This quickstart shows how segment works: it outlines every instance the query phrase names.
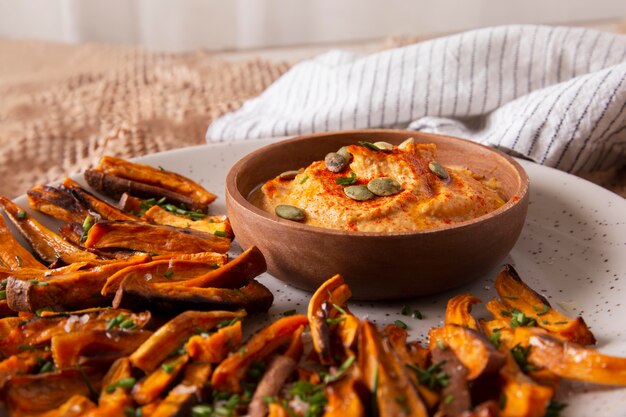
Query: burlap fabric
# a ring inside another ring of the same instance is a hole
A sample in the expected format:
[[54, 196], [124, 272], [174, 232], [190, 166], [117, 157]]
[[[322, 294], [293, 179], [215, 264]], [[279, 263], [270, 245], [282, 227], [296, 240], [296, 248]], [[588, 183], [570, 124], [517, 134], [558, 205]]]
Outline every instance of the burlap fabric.
[[[0, 195], [15, 197], [36, 184], [57, 180], [69, 174], [82, 171], [94, 164], [105, 154], [129, 157], [204, 143], [204, 135], [211, 120], [225, 112], [236, 109], [247, 99], [257, 95], [289, 68], [289, 64], [257, 60], [224, 62], [203, 51], [180, 54], [153, 53], [134, 48], [92, 44], [70, 45], [43, 42], [0, 39]], [[618, 172], [596, 173], [592, 180], [626, 197], [626, 169]], [[380, 44], [381, 49], [418, 41], [415, 37], [403, 38], [390, 38]]]
[[115, 47], [94, 44], [74, 45], [0, 39], [0, 195], [13, 197], [22, 193], [35, 184], [56, 180], [70, 173], [83, 171], [105, 154], [129, 157], [204, 143], [204, 134], [211, 119], [237, 108], [247, 99], [257, 95], [289, 68], [288, 64], [254, 60], [232, 63], [217, 60], [207, 52], [172, 54], [148, 52], [133, 48]]

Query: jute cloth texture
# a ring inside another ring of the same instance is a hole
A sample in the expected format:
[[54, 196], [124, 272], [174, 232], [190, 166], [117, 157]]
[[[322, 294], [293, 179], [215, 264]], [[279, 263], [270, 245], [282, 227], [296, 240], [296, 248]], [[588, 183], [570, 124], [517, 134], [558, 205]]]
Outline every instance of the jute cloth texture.
[[225, 62], [204, 51], [189, 53], [155, 53], [127, 47], [116, 47], [93, 44], [70, 45], [33, 41], [0, 39], [0, 194], [11, 198], [23, 193], [36, 184], [57, 180], [69, 174], [83, 171], [95, 163], [105, 154], [128, 158], [145, 154], [204, 143], [204, 134], [210, 121], [221, 114], [239, 108], [244, 101], [257, 95], [289, 68], [289, 64], [265, 61], [256, 59], [238, 62]]

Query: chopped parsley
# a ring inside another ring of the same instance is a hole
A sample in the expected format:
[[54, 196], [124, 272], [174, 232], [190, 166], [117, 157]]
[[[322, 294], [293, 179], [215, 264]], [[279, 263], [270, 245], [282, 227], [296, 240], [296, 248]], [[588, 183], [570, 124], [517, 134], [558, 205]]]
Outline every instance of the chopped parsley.
[[439, 390], [445, 387], [449, 384], [449, 376], [441, 368], [445, 361], [441, 361], [425, 369], [422, 368], [417, 365], [406, 365], [417, 374], [419, 383], [427, 387], [432, 390]]
[[541, 309], [538, 307], [534, 305], [533, 304], [533, 309], [537, 312], [537, 316], [541, 316], [547, 314], [548, 312], [548, 306], [544, 304], [542, 304], [542, 308]]
[[516, 309], [511, 313], [511, 319], [510, 324], [512, 328], [521, 327], [530, 327], [538, 325], [534, 318], [527, 316], [522, 312]]

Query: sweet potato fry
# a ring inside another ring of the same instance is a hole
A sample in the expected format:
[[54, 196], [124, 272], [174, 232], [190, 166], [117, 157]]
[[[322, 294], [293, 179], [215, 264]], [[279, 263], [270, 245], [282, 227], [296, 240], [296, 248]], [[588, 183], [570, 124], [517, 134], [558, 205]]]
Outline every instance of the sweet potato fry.
[[182, 228], [188, 228], [212, 234], [221, 234], [230, 238], [233, 238], [233, 232], [228, 219], [226, 216], [208, 216], [190, 220], [189, 216], [181, 215], [168, 211], [158, 205], [154, 205], [142, 214], [141, 219], [150, 223], [162, 225], [167, 225]]
[[[56, 409], [50, 410], [44, 413], [37, 413], [36, 412], [36, 417], [86, 417], [86, 414], [94, 410], [96, 406], [90, 399], [83, 395], [74, 395]], [[104, 417], [103, 413], [98, 416]], [[30, 414], [31, 417], [35, 417], [35, 415]]]
[[347, 372], [345, 376], [339, 380], [326, 386], [325, 391], [326, 397], [328, 402], [323, 417], [366, 417], [366, 410], [361, 398], [362, 393], [368, 389], [360, 382], [359, 373], [355, 367], [349, 372]]
[[[349, 289], [340, 275], [335, 275], [320, 286], [312, 296], [308, 306], [307, 314], [311, 331], [311, 337], [313, 342], [313, 346], [319, 357], [321, 363], [327, 365], [333, 363], [330, 344], [330, 328], [327, 320], [335, 318], [340, 311], [335, 306], [344, 309], [346, 301], [350, 298], [351, 294]], [[337, 297], [334, 296], [336, 290]]]
[[381, 336], [371, 322], [365, 320], [362, 325], [359, 346], [359, 365], [366, 385], [376, 399], [379, 417], [408, 416], [414, 417], [429, 416], [425, 406], [411, 382], [406, 368], [398, 359], [394, 353], [384, 349]]
[[93, 225], [89, 231], [87, 239], [84, 243], [86, 248], [107, 249], [123, 249], [157, 254], [161, 255], [183, 253], [214, 252], [225, 253], [229, 250], [231, 241], [227, 238], [189, 229], [184, 229], [167, 226], [153, 225], [144, 223], [121, 221], [102, 221]]
[[70, 264], [74, 262], [88, 261], [98, 259], [97, 255], [83, 250], [66, 241], [45, 227], [31, 216], [20, 214], [25, 213], [22, 209], [6, 198], [0, 196], [0, 204], [9, 218], [15, 225], [37, 254], [42, 260], [50, 264], [60, 261], [66, 264]]
[[453, 324], [469, 328], [475, 330], [479, 329], [477, 322], [471, 314], [471, 310], [473, 305], [481, 302], [481, 300], [469, 294], [461, 294], [450, 299], [447, 304], [444, 323], [447, 324]]
[[442, 401], [439, 404], [438, 414], [445, 416], [457, 416], [470, 411], [471, 401], [467, 375], [468, 377], [468, 371], [451, 349], [443, 348], [436, 346], [431, 350], [433, 362], [441, 364], [441, 370], [448, 376], [447, 383], [442, 389], [441, 394]]
[[564, 342], [540, 329], [523, 327], [515, 328], [515, 342], [525, 347], [529, 346], [528, 362], [535, 366], [544, 368], [561, 377], [575, 380], [607, 385], [626, 385], [626, 358], [609, 356], [600, 353], [594, 349], [574, 343]]
[[173, 351], [181, 346], [181, 344], [200, 329], [206, 331], [212, 329], [224, 320], [231, 320], [237, 318], [241, 318], [245, 316], [245, 312], [241, 310], [236, 312], [224, 311], [211, 311], [207, 312], [189, 311], [182, 313], [171, 320], [161, 327], [143, 344], [130, 356], [131, 364], [147, 373], [152, 371]]
[[0, 215], [0, 259], [7, 269], [8, 268], [13, 271], [23, 268], [28, 268], [44, 270], [46, 267], [38, 261], [35, 258], [31, 253], [19, 244], [12, 235], [7, 226], [2, 215]]
[[63, 222], [82, 224], [89, 213], [85, 207], [65, 189], [55, 187], [48, 185], [38, 185], [27, 191], [27, 195], [30, 207], [48, 215]]
[[554, 395], [554, 390], [550, 387], [538, 384], [521, 371], [519, 367], [511, 355], [508, 354], [506, 363], [499, 372], [502, 389], [501, 395], [503, 407], [500, 411], [501, 417], [544, 417], [548, 404]]
[[41, 363], [49, 360], [51, 356], [51, 353], [42, 349], [38, 350], [27, 350], [11, 356], [0, 362], [0, 390], [2, 390], [7, 382], [13, 377], [30, 373], [38, 369]]
[[171, 385], [189, 361], [188, 355], [183, 354], [167, 360], [158, 368], [153, 371], [135, 385], [132, 389], [132, 397], [137, 404], [144, 405], [154, 401]]
[[484, 374], [494, 372], [501, 368], [505, 361], [504, 355], [496, 350], [492, 344], [488, 341], [478, 332], [474, 330], [451, 324], [438, 328], [431, 329], [429, 336], [429, 341], [431, 350], [440, 342], [451, 348], [459, 359], [468, 370], [468, 379], [473, 380]]
[[81, 187], [77, 182], [68, 177], [61, 183], [61, 187], [66, 190], [84, 207], [90, 212], [95, 213], [105, 220], [142, 221], [138, 217], [122, 212], [121, 210], [107, 202], [100, 199]]
[[286, 381], [296, 368], [297, 363], [293, 358], [286, 356], [278, 355], [270, 362], [266, 370], [258, 384], [249, 405], [248, 414], [251, 417], [264, 417], [267, 415], [268, 407], [264, 399], [269, 396], [272, 397], [277, 395]]
[[59, 369], [71, 368], [80, 365], [89, 365], [100, 366], [113, 363], [117, 359], [127, 356], [134, 352], [153, 332], [145, 330], [130, 331], [124, 330], [88, 330], [84, 331], [54, 335], [51, 339], [51, 350], [55, 365]]
[[185, 348], [189, 356], [196, 362], [205, 362], [215, 364], [219, 363], [227, 357], [230, 352], [237, 350], [242, 340], [242, 330], [241, 321], [237, 321], [234, 324], [225, 326], [219, 329], [214, 333], [210, 334], [205, 337], [201, 335], [193, 335], [186, 344]]
[[47, 275], [43, 273], [35, 278], [30, 279], [11, 277], [8, 280], [6, 292], [9, 307], [16, 311], [27, 311], [34, 312], [41, 308], [72, 309], [80, 309], [103, 305], [106, 299], [100, 293], [102, 288], [109, 276], [122, 269], [142, 263], [150, 258], [146, 255], [138, 255], [123, 261], [104, 264], [87, 270], [81, 270], [61, 275]]
[[202, 261], [188, 260], [177, 260], [173, 259], [148, 262], [131, 266], [118, 271], [107, 278], [106, 282], [102, 288], [101, 294], [105, 296], [115, 294], [122, 282], [126, 279], [143, 279], [152, 283], [160, 281], [170, 282], [187, 280], [209, 272], [221, 266], [220, 261], [224, 262], [224, 255], [216, 254], [215, 259], [216, 262], [210, 263]]
[[212, 389], [225, 390], [232, 392], [241, 392], [241, 382], [252, 362], [262, 360], [274, 352], [282, 345], [291, 340], [292, 334], [302, 326], [308, 324], [308, 320], [306, 316], [300, 315], [294, 315], [279, 319], [273, 323], [257, 332], [244, 347], [231, 355], [218, 365], [213, 374], [211, 381]]
[[125, 279], [119, 288], [112, 303], [115, 308], [121, 307], [136, 308], [157, 308], [160, 312], [177, 313], [192, 309], [203, 311], [216, 310], [236, 310], [243, 309], [248, 312], [267, 311], [273, 302], [273, 295], [269, 289], [254, 280], [239, 289], [189, 287], [174, 285], [163, 286], [151, 285], [143, 279]]
[[191, 408], [202, 400], [202, 392], [205, 386], [208, 382], [211, 374], [211, 365], [200, 363], [192, 363], [185, 368], [185, 375], [182, 382], [171, 390], [167, 396], [150, 415], [153, 417], [185, 417], [191, 415]]
[[595, 344], [595, 338], [584, 321], [581, 317], [571, 318], [553, 309], [547, 299], [534, 291], [524, 283], [511, 265], [506, 265], [502, 272], [496, 278], [495, 287], [502, 300], [503, 304], [507, 306], [509, 310], [519, 311], [527, 317], [534, 318], [537, 326], [541, 327], [564, 340], [583, 345]]

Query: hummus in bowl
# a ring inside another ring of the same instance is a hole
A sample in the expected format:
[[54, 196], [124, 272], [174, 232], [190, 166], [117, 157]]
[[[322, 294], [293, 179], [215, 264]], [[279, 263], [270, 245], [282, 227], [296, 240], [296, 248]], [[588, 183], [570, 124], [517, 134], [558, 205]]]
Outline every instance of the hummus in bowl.
[[[414, 297], [448, 290], [501, 269], [502, 262], [518, 239], [525, 221], [528, 204], [528, 175], [514, 159], [496, 150], [462, 139], [411, 131], [370, 129], [313, 134], [276, 142], [251, 152], [233, 165], [226, 178], [226, 206], [236, 240], [243, 249], [256, 245], [265, 256], [270, 275], [298, 288], [313, 291], [329, 277], [339, 273], [349, 285], [355, 299], [381, 300]], [[370, 145], [381, 142], [392, 144], [391, 149], [373, 152]], [[345, 164], [332, 155], [345, 152], [351, 155]], [[403, 144], [410, 136], [414, 141], [413, 150]], [[367, 185], [377, 193], [370, 197], [366, 192]]]
[[[495, 177], [487, 178], [460, 166], [443, 166], [437, 162], [435, 144], [416, 144], [412, 137], [398, 146], [384, 142], [376, 144], [364, 142], [343, 147], [340, 153], [330, 153], [326, 159], [314, 162], [304, 169], [282, 173], [264, 184], [251, 197], [251, 202], [267, 212], [289, 219], [294, 211], [299, 214], [295, 219], [309, 225], [334, 229], [368, 232], [394, 232], [432, 229], [477, 218], [506, 204], [499, 192], [499, 182]], [[280, 209], [286, 206], [292, 210], [282, 214]], [[332, 164], [338, 160], [341, 165]]]

